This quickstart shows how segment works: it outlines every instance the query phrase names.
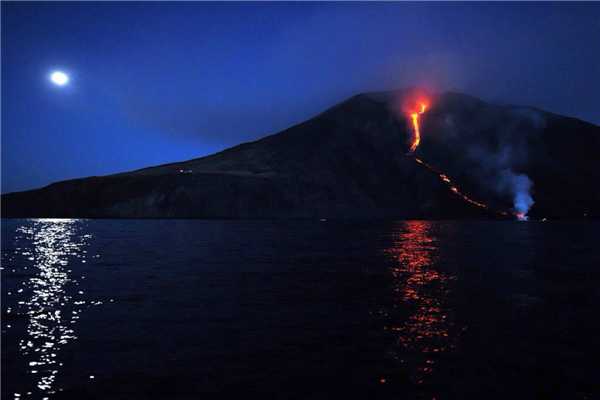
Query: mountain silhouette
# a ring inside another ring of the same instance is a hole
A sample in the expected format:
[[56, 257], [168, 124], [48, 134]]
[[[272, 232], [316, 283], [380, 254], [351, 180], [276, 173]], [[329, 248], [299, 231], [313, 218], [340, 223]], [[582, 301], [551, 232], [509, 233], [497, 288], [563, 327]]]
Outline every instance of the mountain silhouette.
[[[528, 216], [539, 219], [599, 217], [600, 207], [600, 127], [577, 119], [554, 114], [530, 107], [491, 104], [467, 95], [453, 92], [431, 95], [431, 106], [421, 118], [421, 142], [414, 154], [407, 154], [413, 133], [410, 122], [399, 105], [414, 89], [357, 95], [302, 123], [256, 141], [239, 145], [209, 156], [112, 175], [63, 181], [35, 190], [2, 195], [2, 217], [171, 218], [401, 218], [406, 219], [513, 218], [516, 194], [511, 182], [515, 176], [531, 183], [527, 190], [533, 201]], [[451, 190], [451, 186], [440, 178], [440, 173], [449, 178], [460, 193], [487, 206], [478, 207]]]

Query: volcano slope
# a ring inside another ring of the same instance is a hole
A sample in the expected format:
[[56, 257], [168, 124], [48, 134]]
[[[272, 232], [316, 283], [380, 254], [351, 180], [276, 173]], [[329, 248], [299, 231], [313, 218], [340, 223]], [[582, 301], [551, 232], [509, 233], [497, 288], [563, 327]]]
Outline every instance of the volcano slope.
[[[2, 195], [2, 217], [170, 218], [389, 218], [444, 219], [497, 217], [496, 210], [511, 210], [513, 194], [504, 182], [505, 171], [527, 175], [533, 183], [531, 194], [535, 202], [528, 215], [534, 218], [562, 218], [597, 217], [600, 213], [600, 127], [585, 122], [531, 108], [490, 104], [464, 94], [446, 93], [435, 96], [427, 113], [422, 116], [421, 143], [414, 154], [406, 155], [411, 139], [410, 121], [398, 112], [396, 105], [408, 90], [357, 95], [304, 122], [278, 133], [250, 143], [245, 143], [210, 156], [113, 175], [63, 181], [35, 190]], [[414, 160], [416, 156], [451, 178], [463, 193], [488, 205], [488, 209], [474, 206], [452, 192], [437, 175]]]

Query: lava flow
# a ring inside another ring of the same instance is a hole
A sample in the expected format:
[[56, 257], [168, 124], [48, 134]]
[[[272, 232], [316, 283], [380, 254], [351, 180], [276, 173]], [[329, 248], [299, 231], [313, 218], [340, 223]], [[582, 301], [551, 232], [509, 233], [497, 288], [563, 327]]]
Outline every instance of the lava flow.
[[420, 128], [419, 119], [420, 115], [424, 113], [427, 109], [427, 103], [423, 101], [418, 101], [418, 110], [410, 112], [410, 116], [413, 128], [413, 141], [410, 147], [410, 152], [413, 154], [420, 143]]
[[[413, 101], [409, 107], [404, 107], [404, 111], [410, 118], [413, 130], [413, 139], [409, 151], [409, 155], [413, 155], [421, 141], [420, 122], [420, 118], [427, 110], [429, 105], [429, 101], [421, 96], [417, 101]], [[437, 176], [449, 189], [452, 192], [466, 202], [477, 207], [488, 210], [489, 208], [486, 204], [472, 199], [458, 188], [454, 182], [445, 174], [437, 170], [429, 164], [414, 156], [414, 161], [421, 165]], [[497, 213], [502, 216], [508, 216], [509, 214], [504, 211], [498, 211]], [[519, 219], [522, 217], [517, 214], [515, 214]]]
[[[437, 175], [440, 179], [452, 192], [458, 196], [463, 200], [477, 207], [485, 209], [489, 209], [489, 207], [485, 204], [472, 199], [461, 191], [453, 182], [448, 176], [438, 171], [433, 167], [420, 159], [415, 157], [416, 162], [422, 165], [430, 171]], [[509, 215], [505, 212], [500, 210], [499, 214], [505, 216]]]

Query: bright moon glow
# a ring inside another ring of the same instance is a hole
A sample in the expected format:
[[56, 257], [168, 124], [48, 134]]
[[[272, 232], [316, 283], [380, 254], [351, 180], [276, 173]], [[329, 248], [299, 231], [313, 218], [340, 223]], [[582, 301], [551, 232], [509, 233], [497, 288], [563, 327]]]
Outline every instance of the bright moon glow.
[[55, 71], [50, 74], [50, 80], [55, 84], [59, 86], [63, 86], [67, 84], [69, 82], [69, 78], [67, 74], [61, 71]]

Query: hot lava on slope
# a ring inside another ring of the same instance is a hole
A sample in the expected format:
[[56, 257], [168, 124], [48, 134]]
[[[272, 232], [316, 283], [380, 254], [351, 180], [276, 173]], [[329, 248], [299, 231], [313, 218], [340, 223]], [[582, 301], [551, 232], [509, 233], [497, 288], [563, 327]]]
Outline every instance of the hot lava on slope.
[[489, 206], [473, 199], [462, 191], [457, 186], [448, 175], [443, 173], [421, 159], [414, 155], [421, 141], [421, 136], [420, 121], [421, 117], [428, 109], [431, 102], [427, 97], [422, 94], [418, 94], [411, 97], [408, 101], [404, 101], [402, 108], [403, 112], [410, 120], [413, 134], [411, 143], [407, 156], [413, 157], [416, 163], [424, 167], [439, 178], [448, 188], [454, 194], [464, 201], [474, 206], [491, 211], [500, 216], [506, 217], [512, 214], [520, 220], [525, 220], [524, 216], [519, 213], [511, 213], [504, 211], [491, 210]]
[[412, 138], [409, 150], [409, 154], [415, 152], [421, 141], [420, 118], [429, 108], [430, 104], [430, 97], [423, 92], [415, 90], [403, 97], [399, 104], [400, 114], [407, 117], [410, 122], [412, 131]]

